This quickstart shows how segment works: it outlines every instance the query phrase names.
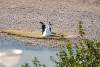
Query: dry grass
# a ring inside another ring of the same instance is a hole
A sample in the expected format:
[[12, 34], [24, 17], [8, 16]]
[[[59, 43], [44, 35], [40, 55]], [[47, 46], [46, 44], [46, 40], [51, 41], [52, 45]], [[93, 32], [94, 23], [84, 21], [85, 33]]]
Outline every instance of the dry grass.
[[47, 37], [43, 37], [41, 32], [27, 32], [20, 30], [14, 30], [10, 29], [8, 30], [5, 29], [1, 30], [1, 33], [7, 33], [9, 35], [13, 35], [21, 37], [25, 37], [32, 38], [45, 39], [49, 38], [56, 39], [60, 39], [61, 35], [63, 35], [65, 39], [68, 38], [75, 38], [79, 36], [77, 33], [66, 33], [68, 32], [57, 33], [53, 36]]
[[1, 30], [2, 33], [7, 33], [9, 35], [14, 35], [24, 37], [30, 37], [31, 38], [32, 37], [41, 38], [42, 36], [41, 32], [27, 32], [19, 30]]

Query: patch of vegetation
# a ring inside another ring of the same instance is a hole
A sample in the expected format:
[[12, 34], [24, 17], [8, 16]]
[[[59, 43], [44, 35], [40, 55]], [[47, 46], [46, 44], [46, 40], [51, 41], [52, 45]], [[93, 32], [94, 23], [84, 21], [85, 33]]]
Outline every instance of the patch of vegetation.
[[[32, 62], [33, 64], [33, 66], [38, 67], [46, 67], [46, 65], [45, 64], [41, 65], [43, 64], [40, 64], [40, 62], [37, 57], [35, 57]], [[29, 67], [31, 66], [27, 63], [25, 64], [23, 64], [22, 67]]]

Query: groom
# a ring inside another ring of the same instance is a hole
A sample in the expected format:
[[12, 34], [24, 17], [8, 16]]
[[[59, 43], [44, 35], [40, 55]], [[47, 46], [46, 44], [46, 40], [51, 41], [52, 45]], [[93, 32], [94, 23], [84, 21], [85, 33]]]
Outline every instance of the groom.
[[46, 27], [44, 23], [42, 22], [39, 23], [42, 25], [42, 35], [43, 33], [44, 32]]

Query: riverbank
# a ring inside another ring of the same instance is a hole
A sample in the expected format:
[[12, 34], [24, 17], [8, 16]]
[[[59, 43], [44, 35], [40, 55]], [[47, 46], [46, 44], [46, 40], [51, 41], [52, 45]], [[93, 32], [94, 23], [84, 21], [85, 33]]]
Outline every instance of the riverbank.
[[[44, 48], [60, 48], [61, 46], [65, 46], [67, 44], [67, 41], [68, 39], [72, 41], [75, 43], [78, 41], [79, 38], [77, 34], [74, 33], [67, 33], [68, 35], [67, 36], [68, 38], [65, 38], [63, 40], [61, 38], [50, 38], [48, 37], [48, 38], [43, 38], [41, 39], [42, 38], [26, 37], [25, 36], [23, 37], [23, 36], [21, 36], [22, 35], [24, 34], [25, 35], [24, 33], [23, 34], [21, 33], [21, 35], [19, 37], [16, 32], [16, 34], [13, 31], [14, 35], [11, 34], [8, 34], [8, 33], [0, 33], [0, 35], [2, 37], [13, 39], [18, 41], [21, 41], [26, 44], [26, 45], [23, 46], [27, 46], [27, 47], [34, 47], [35, 48], [35, 47], [37, 48], [40, 47], [41, 48], [41, 47], [44, 47]], [[18, 34], [20, 34], [19, 32]], [[30, 34], [29, 36], [31, 36]], [[12, 33], [12, 32], [9, 32]], [[72, 35], [74, 35], [72, 36]], [[28, 35], [28, 34], [27, 34]], [[32, 35], [33, 35], [33, 34]], [[23, 45], [23, 44], [22, 45]]]

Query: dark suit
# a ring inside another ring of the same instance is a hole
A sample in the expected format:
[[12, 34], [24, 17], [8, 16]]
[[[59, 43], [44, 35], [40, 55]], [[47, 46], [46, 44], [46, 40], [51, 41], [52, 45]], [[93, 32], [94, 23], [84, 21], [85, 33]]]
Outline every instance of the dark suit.
[[40, 22], [42, 26], [42, 35], [43, 33], [44, 32], [46, 27], [44, 23], [42, 22]]
[[43, 23], [42, 28], [42, 35], [45, 30], [45, 25]]

